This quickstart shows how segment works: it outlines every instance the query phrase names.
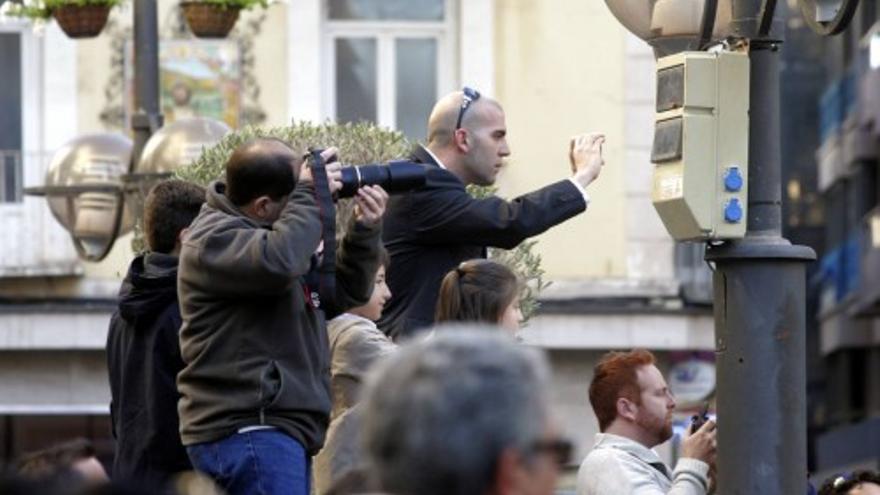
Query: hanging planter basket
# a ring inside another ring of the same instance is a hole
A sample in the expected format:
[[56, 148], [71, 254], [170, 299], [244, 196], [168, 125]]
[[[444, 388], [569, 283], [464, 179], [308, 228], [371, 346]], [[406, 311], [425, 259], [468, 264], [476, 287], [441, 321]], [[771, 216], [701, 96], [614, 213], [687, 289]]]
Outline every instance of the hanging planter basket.
[[232, 6], [220, 6], [216, 4], [200, 2], [181, 2], [181, 7], [189, 27], [195, 36], [202, 38], [225, 38], [234, 26], [239, 16], [240, 7]]
[[98, 36], [106, 24], [111, 7], [111, 5], [61, 5], [52, 9], [52, 15], [55, 19], [63, 31], [71, 38], [88, 38]]

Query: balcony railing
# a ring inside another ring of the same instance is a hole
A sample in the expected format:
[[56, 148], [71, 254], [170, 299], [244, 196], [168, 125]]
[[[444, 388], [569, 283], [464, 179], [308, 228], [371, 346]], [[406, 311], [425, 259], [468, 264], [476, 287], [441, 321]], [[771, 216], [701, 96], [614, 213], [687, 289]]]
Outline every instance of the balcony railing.
[[0, 279], [43, 276], [67, 276], [80, 274], [82, 270], [66, 231], [55, 219], [50, 211], [44, 198], [29, 197], [23, 194], [25, 185], [38, 185], [43, 183], [51, 155], [42, 151], [0, 149], [0, 229], [3, 233], [0, 237]]
[[0, 204], [5, 203], [21, 203], [23, 200], [23, 178], [22, 155], [21, 151], [17, 150], [4, 150], [0, 149]]

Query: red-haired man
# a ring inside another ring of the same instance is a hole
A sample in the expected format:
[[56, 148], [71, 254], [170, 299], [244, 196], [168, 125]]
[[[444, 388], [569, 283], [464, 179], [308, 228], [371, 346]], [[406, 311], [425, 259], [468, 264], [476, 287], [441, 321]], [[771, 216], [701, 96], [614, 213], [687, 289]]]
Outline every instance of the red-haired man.
[[709, 485], [708, 471], [716, 458], [716, 430], [714, 421], [708, 421], [699, 429], [682, 440], [682, 456], [673, 472], [665, 465], [653, 448], [672, 437], [672, 412], [675, 407], [675, 402], [661, 373], [655, 365], [654, 355], [644, 349], [629, 352], [612, 352], [605, 355], [596, 366], [589, 390], [589, 398], [598, 420], [601, 433], [597, 434], [594, 448], [580, 466], [577, 483], [577, 495], [612, 495], [621, 494], [658, 495], [705, 495]]

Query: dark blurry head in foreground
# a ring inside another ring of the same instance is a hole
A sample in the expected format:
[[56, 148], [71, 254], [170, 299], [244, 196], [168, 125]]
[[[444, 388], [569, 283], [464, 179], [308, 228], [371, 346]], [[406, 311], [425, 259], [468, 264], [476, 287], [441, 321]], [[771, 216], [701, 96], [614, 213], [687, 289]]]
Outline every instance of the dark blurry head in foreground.
[[88, 440], [82, 439], [77, 439], [57, 444], [45, 449], [24, 455], [16, 462], [16, 471], [24, 479], [42, 484], [56, 486], [61, 489], [71, 489], [79, 487], [96, 486], [108, 482], [108, 477], [106, 471], [96, 456], [94, 448]]
[[825, 481], [819, 491], [819, 495], [880, 495], [880, 473], [868, 471], [857, 471], [850, 474], [831, 477]]
[[560, 463], [567, 461], [571, 445], [558, 437], [552, 425], [546, 395], [549, 385], [549, 372], [544, 358], [535, 351], [516, 344], [506, 335], [477, 326], [435, 332], [435, 337], [406, 346], [384, 363], [371, 378], [365, 397], [364, 442], [367, 469], [382, 492], [398, 495], [475, 495], [516, 493], [541, 495], [553, 493]]

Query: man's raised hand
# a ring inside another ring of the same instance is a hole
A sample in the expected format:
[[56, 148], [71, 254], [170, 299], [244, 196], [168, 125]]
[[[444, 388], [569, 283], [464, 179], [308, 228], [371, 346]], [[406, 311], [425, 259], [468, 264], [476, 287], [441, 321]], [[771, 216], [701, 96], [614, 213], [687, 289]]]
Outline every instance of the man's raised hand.
[[604, 164], [604, 160], [602, 154], [602, 146], [605, 140], [604, 134], [600, 133], [590, 133], [578, 135], [572, 138], [570, 142], [570, 151], [569, 156], [573, 174], [573, 179], [585, 188], [598, 177]]

